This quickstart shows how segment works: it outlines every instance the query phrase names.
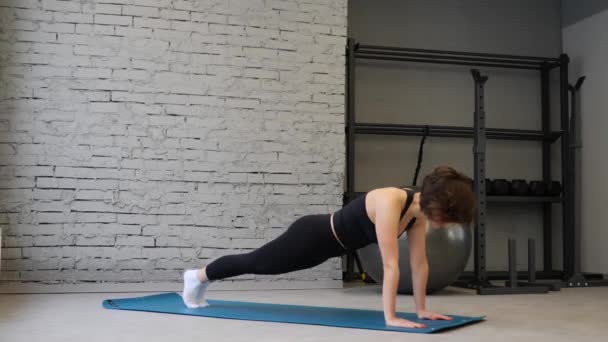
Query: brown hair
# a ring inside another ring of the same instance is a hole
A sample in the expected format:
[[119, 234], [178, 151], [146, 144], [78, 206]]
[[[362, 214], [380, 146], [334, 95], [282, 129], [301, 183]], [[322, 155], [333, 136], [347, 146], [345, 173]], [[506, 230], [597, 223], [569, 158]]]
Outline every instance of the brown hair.
[[423, 181], [420, 198], [420, 205], [422, 210], [427, 217], [433, 220], [437, 220], [443, 222], [451, 222], [469, 224], [473, 219], [475, 205], [472, 179], [448, 166], [438, 166], [430, 173], [426, 175]]

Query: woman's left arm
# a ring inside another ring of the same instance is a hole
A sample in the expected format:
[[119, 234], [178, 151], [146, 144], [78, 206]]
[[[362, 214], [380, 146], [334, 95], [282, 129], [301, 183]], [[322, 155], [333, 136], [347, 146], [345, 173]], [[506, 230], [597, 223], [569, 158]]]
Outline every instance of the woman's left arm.
[[428, 277], [428, 263], [426, 255], [426, 221], [419, 219], [418, 222], [407, 231], [408, 248], [409, 252], [410, 264], [412, 275], [412, 284], [414, 292], [415, 301], [417, 312], [426, 311], [426, 289]]
[[417, 314], [418, 318], [435, 320], [439, 319], [446, 320], [450, 320], [453, 318], [443, 315], [434, 313], [426, 310], [426, 290], [429, 270], [428, 261], [426, 255], [426, 220], [419, 219], [417, 223], [407, 231], [408, 246], [410, 261], [410, 265], [412, 273], [412, 282], [414, 293]]

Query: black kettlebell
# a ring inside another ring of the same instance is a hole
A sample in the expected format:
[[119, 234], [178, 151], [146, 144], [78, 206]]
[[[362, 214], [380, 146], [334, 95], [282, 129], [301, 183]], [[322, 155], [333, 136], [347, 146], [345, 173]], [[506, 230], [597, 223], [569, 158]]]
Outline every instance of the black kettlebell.
[[529, 188], [527, 181], [522, 179], [515, 179], [510, 182], [510, 195], [519, 196], [523, 196], [528, 194]]
[[561, 183], [557, 181], [548, 181], [546, 184], [546, 191], [547, 195], [554, 197], [558, 196], [561, 194], [562, 190]]
[[494, 179], [492, 183], [492, 191], [494, 195], [502, 196], [509, 195], [509, 186], [510, 188], [509, 182], [505, 179]]
[[535, 196], [545, 196], [546, 194], [547, 187], [545, 182], [541, 181], [531, 181], [529, 185], [530, 193], [530, 195]]

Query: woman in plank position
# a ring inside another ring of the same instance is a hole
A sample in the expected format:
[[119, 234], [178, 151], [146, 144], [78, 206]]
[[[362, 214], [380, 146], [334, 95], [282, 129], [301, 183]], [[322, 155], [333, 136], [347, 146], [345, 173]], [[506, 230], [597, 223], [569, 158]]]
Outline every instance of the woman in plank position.
[[356, 250], [372, 243], [377, 243], [381, 253], [384, 271], [382, 292], [385, 322], [390, 326], [413, 328], [421, 328], [425, 325], [396, 317], [396, 299], [399, 277], [399, 263], [398, 238], [407, 231], [415, 303], [418, 317], [422, 319], [452, 319], [446, 316], [428, 311], [426, 307], [426, 288], [429, 269], [426, 254], [425, 240], [427, 225], [432, 229], [438, 229], [450, 223], [469, 224], [472, 220], [474, 209], [474, 196], [471, 185], [471, 179], [450, 167], [440, 166], [425, 176], [420, 193], [406, 188], [389, 187], [374, 189], [355, 199], [333, 214], [308, 215], [299, 218], [280, 236], [250, 253], [223, 256], [200, 269], [185, 271], [184, 278], [183, 301], [190, 309], [207, 305], [204, 296], [207, 286], [214, 281], [245, 274], [280, 274], [314, 267], [331, 258], [341, 256], [348, 251]]

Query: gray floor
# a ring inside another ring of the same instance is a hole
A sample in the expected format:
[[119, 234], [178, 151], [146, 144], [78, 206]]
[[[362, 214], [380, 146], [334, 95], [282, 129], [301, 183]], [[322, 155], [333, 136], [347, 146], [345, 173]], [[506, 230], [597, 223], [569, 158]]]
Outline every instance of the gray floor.
[[[146, 295], [151, 293], [0, 295], [0, 342], [25, 341], [65, 342], [76, 341], [94, 342], [99, 341], [249, 341], [372, 341], [507, 341], [608, 341], [608, 288], [567, 289], [544, 295], [490, 296], [478, 296], [467, 290], [449, 288], [428, 298], [429, 308], [440, 312], [464, 315], [487, 315], [487, 320], [482, 323], [434, 335], [426, 335], [314, 326], [232, 320], [103, 309], [101, 303], [103, 299]], [[381, 309], [380, 289], [377, 285], [333, 290], [211, 291], [207, 297], [218, 299], [373, 309]], [[399, 296], [398, 311], [411, 311], [414, 307], [410, 296]]]

